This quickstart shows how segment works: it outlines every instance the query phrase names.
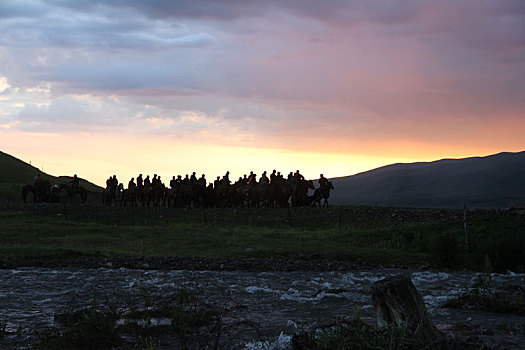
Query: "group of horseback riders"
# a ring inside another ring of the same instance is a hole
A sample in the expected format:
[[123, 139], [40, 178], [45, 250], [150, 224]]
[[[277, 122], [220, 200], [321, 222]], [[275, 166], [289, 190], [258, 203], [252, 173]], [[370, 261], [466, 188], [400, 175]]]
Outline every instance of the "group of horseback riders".
[[63, 183], [51, 185], [50, 181], [43, 179], [38, 172], [33, 179], [33, 184], [27, 184], [22, 189], [22, 198], [25, 204], [28, 199], [28, 195], [32, 193], [32, 203], [56, 203], [60, 201], [61, 192], [63, 191], [68, 198], [72, 199], [75, 195], [79, 195], [81, 202], [84, 203], [87, 198], [87, 191], [83, 188], [79, 186], [79, 179], [76, 173], [68, 183]]
[[[316, 190], [312, 180], [306, 180], [299, 171], [289, 173], [286, 179], [280, 172], [274, 170], [268, 178], [266, 170], [257, 181], [257, 176], [253, 171], [232, 183], [229, 171], [222, 177], [218, 176], [213, 182], [208, 182], [204, 173], [198, 178], [195, 172], [190, 175], [186, 174], [184, 178], [180, 175], [171, 177], [168, 187], [163, 184], [161, 177], [156, 174], [150, 179], [148, 174], [144, 179], [142, 174], [130, 179], [126, 188], [120, 183], [115, 175], [109, 177], [106, 181], [103, 203], [109, 206], [142, 205], [187, 207], [188, 206], [198, 207], [202, 206], [215, 207], [250, 206], [256, 207], [265, 206], [288, 206], [290, 199], [292, 206], [322, 205], [320, 201], [324, 199], [324, 205], [328, 205], [329, 192], [334, 186], [321, 174], [318, 182], [320, 186]], [[308, 195], [308, 189], [315, 190], [313, 195]]]

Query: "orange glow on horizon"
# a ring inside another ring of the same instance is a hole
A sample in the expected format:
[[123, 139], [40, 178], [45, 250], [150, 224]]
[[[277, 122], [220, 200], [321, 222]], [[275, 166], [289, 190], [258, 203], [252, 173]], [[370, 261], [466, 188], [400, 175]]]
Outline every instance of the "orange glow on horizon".
[[[502, 151], [487, 149], [481, 154], [472, 149], [455, 149], [451, 146], [446, 148], [410, 142], [384, 143], [381, 148], [385, 150], [382, 155], [379, 148], [364, 149], [369, 153], [346, 153], [339, 150], [331, 153], [306, 150], [302, 151], [278, 149], [200, 144], [162, 139], [140, 139], [117, 135], [93, 135], [89, 134], [67, 135], [0, 131], [1, 150], [37, 167], [46, 173], [57, 176], [75, 174], [100, 186], [105, 186], [105, 179], [114, 174], [126, 186], [130, 178], [139, 174], [148, 175], [159, 174], [166, 185], [172, 176], [190, 174], [194, 171], [199, 175], [205, 174], [208, 181], [212, 181], [218, 176], [222, 176], [226, 171], [230, 171], [232, 181], [253, 170], [259, 177], [265, 170], [269, 174], [274, 169], [286, 175], [290, 172], [299, 169], [306, 178], [317, 179], [322, 172], [328, 178], [347, 176], [393, 163], [406, 162], [431, 161], [446, 158], [458, 158], [488, 155]], [[522, 151], [520, 149], [506, 151]]]

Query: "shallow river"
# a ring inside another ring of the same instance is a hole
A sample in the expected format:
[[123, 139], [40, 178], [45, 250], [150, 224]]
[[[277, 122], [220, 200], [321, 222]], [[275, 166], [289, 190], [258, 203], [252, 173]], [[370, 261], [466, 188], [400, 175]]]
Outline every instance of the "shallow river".
[[[140, 307], [162, 302], [175, 294], [180, 289], [190, 290], [200, 302], [226, 310], [224, 322], [232, 340], [231, 347], [251, 349], [265, 349], [290, 348], [290, 337], [295, 330], [328, 323], [336, 317], [355, 315], [357, 308], [361, 318], [370, 323], [374, 322], [373, 306], [370, 295], [370, 287], [372, 283], [393, 274], [411, 273], [412, 279], [423, 298], [434, 322], [440, 329], [454, 335], [454, 324], [469, 324], [470, 332], [492, 342], [502, 343], [509, 348], [525, 348], [525, 317], [492, 313], [477, 310], [445, 309], [440, 307], [444, 301], [467, 290], [479, 275], [473, 272], [408, 271], [399, 269], [341, 272], [264, 272], [176, 271], [115, 269], [64, 269], [22, 268], [11, 270], [0, 270], [0, 326], [5, 325], [7, 334], [0, 342], [0, 348], [27, 349], [39, 330], [57, 326], [52, 319], [55, 314], [68, 310], [89, 306], [96, 300], [106, 302], [122, 310]], [[525, 286], [525, 274], [493, 274], [491, 287], [506, 284]]]

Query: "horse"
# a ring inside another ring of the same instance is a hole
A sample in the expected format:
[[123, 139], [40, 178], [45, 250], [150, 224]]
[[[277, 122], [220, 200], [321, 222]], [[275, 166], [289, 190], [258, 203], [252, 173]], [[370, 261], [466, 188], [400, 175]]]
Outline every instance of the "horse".
[[292, 206], [296, 207], [310, 205], [309, 201], [308, 192], [309, 189], [315, 189], [315, 187], [312, 180], [302, 180], [297, 183], [293, 189], [292, 194]]
[[104, 207], [105, 206], [111, 206], [115, 201], [115, 205], [117, 205], [116, 200], [117, 200], [117, 196], [116, 194], [117, 188], [108, 187], [104, 190], [102, 199]]
[[74, 187], [68, 184], [63, 183], [59, 185], [59, 192], [65, 191], [67, 198], [71, 200], [71, 203], [77, 194], [81, 200], [81, 204], [85, 204], [85, 203], [87, 199], [87, 192], [83, 187], [77, 186], [79, 187]]
[[51, 189], [51, 185], [49, 181], [45, 180], [41, 180], [33, 185], [29, 184], [23, 186], [22, 191], [22, 199], [24, 203], [27, 203], [29, 193], [33, 194], [32, 195], [33, 203], [43, 203], [52, 201]]
[[334, 187], [332, 183], [332, 182], [328, 181], [326, 186], [322, 187], [324, 188], [319, 188], [315, 190], [313, 196], [312, 195], [313, 206], [319, 205], [320, 208], [322, 199], [324, 199], [324, 202], [322, 206], [323, 208], [324, 206], [328, 207], [328, 199], [330, 194], [330, 190], [335, 188]]

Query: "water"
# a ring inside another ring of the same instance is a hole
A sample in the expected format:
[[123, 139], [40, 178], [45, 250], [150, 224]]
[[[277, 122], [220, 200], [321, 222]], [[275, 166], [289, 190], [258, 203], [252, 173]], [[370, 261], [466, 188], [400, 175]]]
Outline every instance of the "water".
[[[411, 271], [396, 269], [386, 269], [367, 271], [327, 272], [262, 272], [178, 271], [115, 269], [66, 269], [23, 268], [11, 270], [0, 270], [0, 324], [6, 325], [6, 331], [10, 332], [0, 343], [0, 347], [28, 348], [30, 343], [35, 340], [35, 331], [57, 326], [53, 320], [55, 314], [92, 305], [94, 301], [103, 302], [124, 311], [166, 302], [181, 289], [189, 290], [202, 303], [225, 311], [225, 321], [230, 337], [235, 338], [235, 346], [239, 348], [285, 348], [290, 346], [290, 337], [298, 329], [329, 323], [336, 317], [344, 317], [358, 312], [363, 320], [374, 323], [374, 313], [370, 292], [371, 284], [392, 274], [411, 273], [413, 282], [422, 295], [433, 320], [437, 327], [447, 332], [452, 332], [452, 326], [460, 322], [468, 323], [473, 331], [481, 335], [488, 329], [495, 334], [486, 335], [485, 339], [512, 344], [525, 344], [525, 317], [491, 313], [477, 310], [445, 309], [440, 307], [444, 301], [466, 291], [479, 276], [473, 272]], [[525, 274], [493, 274], [491, 287], [509, 284], [525, 286]], [[509, 329], [505, 324], [513, 327], [514, 335]]]

